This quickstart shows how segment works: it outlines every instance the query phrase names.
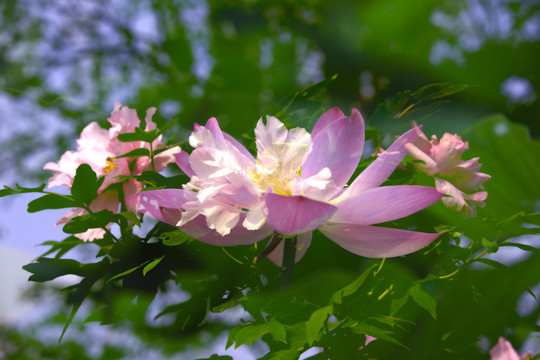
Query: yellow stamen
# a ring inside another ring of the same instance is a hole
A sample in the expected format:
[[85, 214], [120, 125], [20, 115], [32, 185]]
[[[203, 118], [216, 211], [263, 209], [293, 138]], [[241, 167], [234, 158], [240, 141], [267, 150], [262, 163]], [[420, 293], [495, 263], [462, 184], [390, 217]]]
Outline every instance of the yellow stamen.
[[115, 164], [112, 162], [116, 159], [114, 158], [108, 157], [106, 161], [106, 165], [107, 164], [104, 170], [103, 171], [104, 174], [109, 172], [113, 170], [115, 168], [119, 166]]

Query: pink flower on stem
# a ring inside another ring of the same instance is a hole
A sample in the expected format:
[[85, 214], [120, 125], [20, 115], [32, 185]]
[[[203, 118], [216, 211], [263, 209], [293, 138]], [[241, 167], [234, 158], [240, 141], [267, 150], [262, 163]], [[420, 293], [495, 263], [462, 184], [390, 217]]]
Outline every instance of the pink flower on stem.
[[468, 160], [461, 160], [464, 151], [468, 149], [468, 143], [463, 141], [460, 135], [445, 133], [439, 142], [434, 134], [430, 140], [421, 132], [414, 143], [407, 144], [407, 149], [412, 157], [422, 162], [415, 164], [418, 168], [431, 176], [439, 175], [435, 179], [436, 187], [440, 192], [446, 195], [442, 200], [447, 207], [463, 212], [467, 215], [475, 215], [477, 206], [484, 207], [488, 192], [482, 191], [470, 194], [465, 192], [475, 191], [483, 188], [483, 183], [490, 179], [489, 175], [479, 172], [481, 165], [478, 161], [479, 157]]
[[[95, 212], [106, 209], [114, 212], [118, 211], [119, 203], [118, 193], [110, 191], [105, 191], [111, 184], [121, 182], [118, 175], [139, 175], [151, 166], [151, 159], [147, 157], [139, 157], [135, 161], [133, 173], [130, 169], [130, 163], [135, 160], [128, 158], [116, 158], [138, 148], [145, 148], [150, 149], [150, 144], [143, 142], [122, 142], [117, 139], [118, 134], [134, 132], [140, 121], [135, 110], [124, 107], [117, 102], [108, 120], [112, 127], [108, 130], [101, 128], [97, 123], [92, 122], [83, 129], [81, 136], [77, 141], [77, 150], [64, 153], [58, 162], [48, 162], [43, 169], [52, 171], [53, 175], [48, 182], [49, 187], [64, 186], [70, 189], [73, 183], [77, 168], [84, 163], [89, 164], [98, 177], [105, 176], [104, 182], [98, 191], [99, 195], [90, 205], [90, 209]], [[175, 161], [175, 155], [181, 151], [178, 146], [164, 151], [155, 156], [153, 163], [155, 172], [163, 170], [168, 163]], [[97, 228], [75, 235], [81, 239], [87, 241], [102, 238], [106, 230]], [[142, 184], [134, 180], [123, 183], [124, 196], [128, 198], [142, 189]], [[69, 212], [58, 221], [56, 225], [68, 223], [73, 217], [87, 214], [86, 210], [78, 208]], [[146, 131], [153, 130], [156, 126], [151, 119], [156, 109], [151, 107], [146, 114]], [[152, 144], [153, 151], [163, 147], [160, 135]], [[135, 210], [135, 204], [126, 202], [128, 209]]]
[[[438, 201], [443, 196], [435, 188], [407, 185], [379, 187], [399, 164], [407, 152], [405, 145], [415, 141], [419, 133], [418, 129], [412, 129], [403, 135], [367, 168], [347, 187], [347, 183], [360, 161], [364, 144], [364, 122], [359, 112], [354, 108], [350, 117], [345, 116], [338, 108], [333, 108], [321, 116], [311, 134], [300, 128], [289, 130], [275, 117], [266, 116], [266, 125], [261, 118], [255, 129], [257, 152], [256, 159], [238, 142], [229, 135], [221, 131], [215, 118], [210, 118], [205, 126], [197, 125], [189, 140], [194, 149], [190, 155], [184, 152], [177, 155], [177, 164], [192, 180], [182, 188], [150, 191], [140, 193], [141, 212], [147, 212], [157, 219], [178, 226], [189, 235], [199, 240], [213, 245], [228, 246], [253, 243], [263, 239], [275, 232], [285, 236], [298, 235], [296, 261], [302, 257], [310, 244], [313, 230], [318, 229], [329, 238], [350, 252], [367, 257], [393, 257], [413, 252], [426, 246], [440, 235], [387, 228], [372, 225], [405, 217]], [[284, 247], [282, 242], [270, 253], [269, 258], [280, 266]]]
[[498, 341], [497, 345], [490, 350], [491, 360], [526, 360], [531, 358], [535, 355], [530, 351], [520, 356], [518, 354], [514, 349], [509, 341], [502, 337], [500, 337]]

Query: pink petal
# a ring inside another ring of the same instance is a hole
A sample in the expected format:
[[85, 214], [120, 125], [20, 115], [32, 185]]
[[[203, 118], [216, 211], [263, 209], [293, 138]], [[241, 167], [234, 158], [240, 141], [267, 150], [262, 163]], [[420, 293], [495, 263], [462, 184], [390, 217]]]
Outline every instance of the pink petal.
[[229, 141], [231, 145], [233, 145], [239, 152], [245, 156], [253, 163], [256, 161], [252, 154], [239, 142], [234, 138], [230, 135], [226, 133], [223, 133], [225, 140]]
[[337, 204], [338, 209], [330, 220], [331, 222], [342, 223], [349, 223], [359, 225], [369, 225], [393, 220], [404, 217], [421, 210], [431, 205], [443, 197], [435, 188], [411, 185], [399, 185], [397, 186], [388, 186], [375, 188], [346, 199]]
[[[361, 157], [364, 144], [364, 122], [362, 117], [356, 109], [352, 109], [351, 117], [343, 117], [330, 123], [313, 138], [313, 147], [311, 152], [302, 166], [302, 177], [307, 178], [313, 176], [326, 167], [330, 169], [333, 181], [339, 190], [345, 185], [355, 170]], [[334, 191], [329, 197], [335, 194]]]
[[334, 107], [325, 112], [318, 120], [313, 129], [311, 132], [312, 139], [313, 138], [322, 130], [328, 125], [334, 121], [342, 118], [346, 116], [343, 113], [339, 108], [335, 107]]
[[490, 350], [491, 360], [520, 360], [518, 353], [514, 349], [509, 341], [502, 337], [500, 337], [498, 342], [496, 346]]
[[337, 209], [335, 206], [322, 202], [310, 199], [303, 196], [286, 196], [273, 193], [267, 193], [265, 200], [265, 211], [268, 224], [274, 228], [279, 234], [290, 235], [302, 233], [314, 230], [327, 221]]
[[405, 145], [409, 143], [413, 143], [420, 134], [420, 126], [410, 130], [398, 138], [388, 149], [378, 156], [376, 160], [367, 167], [339, 197], [336, 202], [341, 201], [346, 198], [379, 186], [389, 177], [408, 152]]
[[441, 233], [423, 233], [396, 229], [362, 225], [346, 224], [326, 224], [319, 229], [326, 236], [348, 251], [361, 256], [377, 258], [400, 256], [414, 252], [425, 247], [438, 237]]
[[200, 241], [211, 245], [224, 246], [249, 245], [259, 241], [269, 236], [274, 231], [270, 227], [265, 226], [257, 230], [248, 230], [241, 225], [243, 217], [240, 220], [238, 225], [232, 229], [228, 235], [222, 236], [214, 230], [208, 228], [205, 217], [203, 216], [198, 216], [181, 227], [180, 229], [190, 236]]
[[191, 178], [191, 177], [195, 175], [195, 173], [191, 167], [190, 163], [189, 162], [189, 155], [187, 152], [183, 151], [182, 152], [175, 154], [175, 157], [176, 163], [179, 167], [185, 174]]
[[[305, 254], [307, 250], [311, 243], [312, 235], [312, 231], [300, 234], [299, 233], [297, 237], [296, 248], [295, 262], [300, 261]], [[267, 257], [277, 266], [281, 267], [283, 262], [284, 244], [285, 240], [280, 242], [280, 243]]]
[[175, 162], [176, 158], [176, 155], [182, 152], [181, 148], [177, 146], [168, 149], [159, 153], [159, 154], [154, 157], [154, 171], [156, 172], [160, 172], [164, 170], [166, 166], [170, 163]]
[[217, 148], [221, 150], [225, 148], [225, 142], [224, 135], [220, 128], [216, 118], [212, 117], [207, 121], [206, 125], [206, 129], [208, 129], [211, 133], [212, 134]]

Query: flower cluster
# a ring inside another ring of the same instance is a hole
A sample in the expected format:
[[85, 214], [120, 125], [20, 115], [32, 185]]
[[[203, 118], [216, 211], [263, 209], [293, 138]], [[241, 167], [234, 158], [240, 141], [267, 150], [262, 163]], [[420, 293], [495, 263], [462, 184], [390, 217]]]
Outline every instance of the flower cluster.
[[[210, 244], [225, 246], [254, 243], [275, 232], [284, 236], [297, 235], [297, 261], [303, 256], [311, 241], [313, 230], [318, 229], [329, 238], [350, 252], [367, 257], [393, 257], [413, 252], [426, 246], [441, 234], [435, 233], [422, 233], [372, 225], [404, 217], [423, 209], [438, 201], [443, 195], [435, 188], [410, 185], [381, 186], [396, 168], [407, 153], [407, 145], [415, 142], [420, 132], [419, 128], [412, 129], [399, 138], [347, 186], [362, 156], [365, 132], [363, 118], [355, 108], [347, 117], [336, 107], [321, 115], [311, 134], [302, 128], [288, 129], [276, 117], [266, 116], [266, 125], [261, 118], [255, 129], [257, 156], [253, 156], [238, 142], [220, 129], [216, 118], [209, 119], [205, 126], [197, 125], [189, 140], [194, 149], [190, 155], [184, 152], [177, 156], [177, 164], [192, 180], [181, 189], [167, 189], [142, 192], [138, 200], [142, 207], [139, 211], [148, 213], [159, 220], [175, 225], [194, 238]], [[269, 258], [278, 265], [282, 263], [283, 246], [282, 242], [270, 253]]]
[[[135, 160], [128, 158], [118, 158], [123, 155], [138, 148], [149, 148], [150, 144], [142, 142], [122, 142], [118, 140], [117, 135], [125, 133], [132, 133], [140, 125], [140, 121], [135, 110], [124, 107], [117, 102], [108, 120], [111, 126], [108, 130], [101, 128], [96, 122], [92, 122], [83, 129], [81, 136], [77, 141], [77, 150], [64, 153], [58, 162], [48, 162], [43, 169], [52, 171], [53, 175], [48, 182], [49, 187], [60, 186], [71, 188], [78, 166], [84, 163], [88, 164], [97, 175], [106, 177], [98, 192], [99, 196], [89, 205], [92, 212], [106, 209], [115, 212], [119, 209], [119, 200], [118, 193], [114, 191], [107, 191], [110, 185], [123, 181], [117, 178], [121, 175], [139, 175], [151, 165], [151, 159], [147, 157], [140, 157]], [[178, 146], [158, 153], [153, 160], [153, 170], [158, 172], [163, 170], [167, 164], [175, 161], [175, 155], [181, 151]], [[143, 185], [133, 179], [123, 183], [123, 193], [126, 199], [142, 190]], [[102, 238], [106, 230], [97, 228], [75, 235], [86, 241]], [[80, 207], [69, 212], [65, 216], [58, 220], [57, 225], [67, 223], [74, 217], [86, 214], [88, 212]], [[156, 108], [149, 108], [146, 113], [146, 131], [156, 129], [156, 124], [151, 120]], [[164, 147], [159, 136], [152, 145], [153, 149], [158, 149]], [[135, 205], [126, 200], [128, 210], [136, 210]]]
[[436, 188], [442, 193], [446, 195], [442, 200], [446, 206], [469, 215], [475, 215], [477, 206], [484, 207], [487, 196], [487, 191], [481, 191], [474, 193], [469, 193], [483, 188], [483, 183], [490, 179], [489, 175], [479, 172], [481, 165], [478, 157], [468, 160], [461, 160], [464, 151], [468, 149], [468, 143], [463, 141], [461, 137], [455, 134], [445, 133], [439, 142], [434, 134], [429, 141], [425, 134], [421, 132], [416, 140], [406, 145], [410, 155], [421, 162], [415, 164], [417, 168], [431, 176], [438, 175], [435, 179]]

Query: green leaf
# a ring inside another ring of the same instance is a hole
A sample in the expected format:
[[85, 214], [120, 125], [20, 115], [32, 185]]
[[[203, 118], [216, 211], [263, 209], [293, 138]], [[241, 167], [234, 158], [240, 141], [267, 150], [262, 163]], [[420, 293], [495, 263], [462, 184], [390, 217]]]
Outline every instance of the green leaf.
[[28, 204], [28, 212], [32, 213], [48, 209], [52, 209], [73, 208], [80, 207], [82, 204], [74, 199], [70, 196], [51, 193], [53, 194], [47, 194], [39, 198], [32, 201]]
[[26, 193], [34, 193], [38, 192], [39, 193], [43, 192], [44, 188], [47, 186], [44, 183], [39, 186], [34, 188], [28, 188], [22, 187], [17, 184], [15, 184], [15, 189], [9, 187], [4, 185], [4, 189], [0, 189], [0, 197], [17, 194]]
[[417, 102], [432, 100], [437, 99], [455, 94], [469, 88], [469, 85], [464, 84], [442, 83], [435, 83], [423, 87], [414, 92], [411, 97], [412, 101]]
[[348, 296], [356, 292], [360, 288], [367, 278], [371, 272], [378, 264], [373, 264], [367, 269], [353, 282], [342, 289], [334, 293], [331, 299], [331, 302], [339, 304], [342, 304], [343, 298], [344, 296]]
[[312, 314], [306, 324], [306, 335], [309, 345], [312, 345], [314, 341], [320, 339], [320, 334], [328, 318], [333, 312], [333, 305], [328, 305], [317, 310]]
[[285, 349], [287, 350], [282, 350], [275, 352], [271, 352], [261, 358], [258, 359], [260, 360], [295, 360], [299, 358], [299, 351], [295, 349]]
[[508, 268], [507, 266], [501, 263], [491, 259], [483, 258], [479, 258], [474, 260], [475, 262], [479, 262], [488, 265], [497, 269], [501, 269], [502, 270]]
[[108, 280], [108, 282], [112, 281], [129, 274], [142, 267], [146, 265], [151, 260], [148, 260], [139, 265], [134, 267], [115, 275]]
[[437, 319], [436, 310], [437, 301], [428, 293], [423, 289], [421, 283], [417, 282], [411, 287], [410, 287], [408, 291], [410, 295], [417, 304], [426, 310], [427, 310], [434, 319]]
[[137, 127], [133, 133], [123, 133], [118, 135], [117, 138], [119, 141], [123, 142], [144, 141], [142, 142], [152, 143], [159, 135], [159, 130], [156, 129], [148, 131], [145, 131]]
[[149, 149], [145, 148], [138, 148], [131, 151], [120, 156], [115, 157], [118, 158], [126, 158], [124, 157], [131, 158], [146, 157], [150, 157], [150, 154]]
[[268, 329], [270, 334], [273, 336], [274, 340], [284, 343], [287, 343], [286, 338], [286, 330], [284, 326], [280, 323], [274, 320], [270, 320], [270, 321], [266, 323], [266, 325]]
[[162, 243], [167, 246], [176, 246], [193, 240], [193, 238], [186, 234], [182, 231], [180, 230], [177, 230], [173, 231], [164, 233], [159, 236], [159, 239], [162, 240]]
[[227, 350], [230, 346], [232, 346], [235, 341], [236, 336], [241, 327], [234, 327], [234, 328], [230, 330], [227, 340], [226, 347], [225, 349]]
[[391, 308], [390, 312], [390, 316], [394, 316], [406, 303], [409, 297], [409, 293], [406, 293], [406, 294], [399, 298], [395, 298], [391, 300], [391, 305], [390, 303]]
[[154, 260], [144, 267], [143, 272], [143, 276], [147, 276], [145, 275], [162, 261], [165, 256], [164, 254], [163, 256]]
[[158, 136], [161, 135], [176, 125], [179, 119], [180, 118], [174, 118], [174, 119], [170, 121], [159, 129]]
[[242, 344], [246, 344], [250, 347], [254, 341], [260, 339], [263, 335], [268, 334], [272, 335], [275, 340], [281, 342], [286, 343], [286, 330], [284, 326], [280, 323], [274, 320], [269, 320], [271, 321], [261, 324], [249, 325], [241, 328], [236, 332], [234, 336], [235, 348], [237, 348]]
[[130, 222], [140, 227], [141, 223], [139, 218], [138, 217], [135, 213], [130, 211], [125, 211], [127, 212], [119, 212], [121, 213], [117, 214], [126, 219]]
[[233, 358], [229, 356], [226, 355], [222, 356], [215, 354], [214, 353], [211, 357], [207, 358], [200, 358], [195, 360], [233, 360]]
[[71, 189], [71, 193], [73, 198], [87, 205], [90, 205], [92, 201], [97, 198], [97, 192], [103, 180], [98, 181], [96, 173], [92, 169], [88, 164], [81, 164], [77, 169]]
[[67, 274], [82, 275], [82, 264], [72, 259], [55, 259], [40, 257], [35, 263], [31, 263], [23, 266], [23, 269], [33, 274], [29, 277], [29, 281], [42, 282], [48, 281]]
[[108, 210], [101, 210], [101, 211], [94, 213], [75, 217], [71, 219], [71, 221], [64, 225], [63, 230], [66, 233], [71, 234], [75, 234], [82, 233], [92, 228], [102, 228], [108, 225], [109, 223], [114, 222], [118, 219], [118, 215], [113, 213]]

